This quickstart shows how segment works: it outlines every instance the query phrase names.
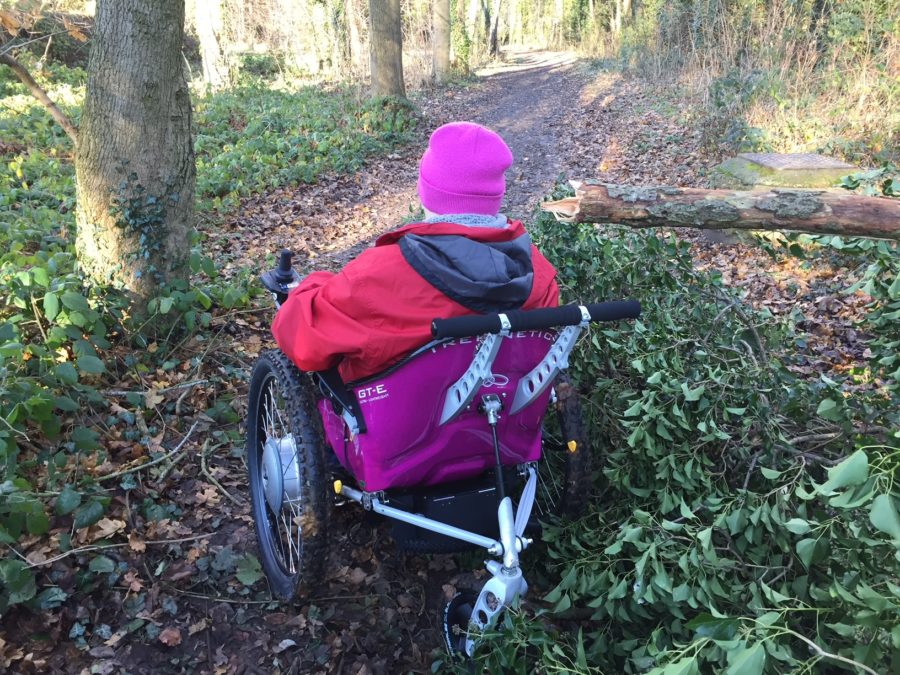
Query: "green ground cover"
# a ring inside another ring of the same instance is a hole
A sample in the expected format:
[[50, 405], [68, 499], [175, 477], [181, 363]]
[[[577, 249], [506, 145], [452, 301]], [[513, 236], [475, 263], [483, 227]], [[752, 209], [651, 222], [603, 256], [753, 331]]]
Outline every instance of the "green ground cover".
[[[217, 312], [247, 305], [260, 290], [246, 273], [224, 282], [214, 261], [196, 250], [191, 257], [193, 282], [167, 288], [150, 304], [151, 316], [138, 323], [129, 315], [127, 299], [114, 290], [88, 286], [80, 275], [74, 253], [74, 173], [71, 142], [38, 103], [32, 99], [5, 68], [0, 70], [0, 498], [0, 544], [48, 534], [51, 515], [73, 514], [73, 534], [103, 517], [110, 495], [81, 467], [102, 464], [107, 454], [95, 429], [98, 418], [102, 427], [131, 426], [152, 407], [139, 396], [127, 400], [120, 416], [106, 414], [108, 401], [102, 390], [131, 373], [141, 376], [171, 370], [178, 362], [171, 346], [181, 344], [185, 333], [203, 329]], [[355, 171], [371, 156], [403, 142], [415, 123], [409, 107], [388, 99], [361, 104], [348, 89], [307, 87], [269, 89], [261, 81], [246, 81], [234, 90], [195, 97], [198, 210], [208, 221], [235, 207], [242, 196], [285, 185], [315, 182], [325, 171]], [[0, 561], [0, 613], [13, 604], [27, 603], [46, 608], [62, 602], [57, 588], [38, 589], [34, 574], [23, 561], [8, 557]], [[55, 65], [36, 73], [38, 81], [76, 123], [86, 80], [84, 71]], [[141, 432], [131, 428], [126, 435], [136, 441], [146, 441]], [[228, 405], [208, 413], [234, 416]], [[158, 351], [145, 349], [157, 339], [167, 347]], [[67, 533], [59, 541], [64, 552], [71, 544]]]

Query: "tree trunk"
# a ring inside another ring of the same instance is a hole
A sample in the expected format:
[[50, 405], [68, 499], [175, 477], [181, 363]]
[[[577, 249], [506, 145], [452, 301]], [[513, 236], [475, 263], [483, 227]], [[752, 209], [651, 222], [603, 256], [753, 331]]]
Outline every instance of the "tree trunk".
[[358, 74], [363, 68], [363, 45], [360, 27], [360, 12], [356, 6], [357, 0], [345, 0], [345, 8], [348, 36], [350, 59], [351, 66], [354, 74]]
[[433, 70], [434, 78], [437, 83], [445, 82], [450, 71], [450, 54], [451, 32], [450, 9], [450, 0], [433, 0]]
[[499, 56], [499, 25], [502, 8], [502, 0], [494, 0], [492, 10], [493, 16], [491, 21], [489, 39], [489, 54], [493, 57]]
[[896, 200], [820, 190], [778, 189], [747, 191], [687, 189], [667, 187], [634, 187], [590, 182], [574, 183], [576, 196], [540, 205], [542, 210], [552, 213], [563, 222], [617, 223], [639, 228], [664, 226], [718, 229], [784, 230], [820, 234], [900, 240], [900, 200]]
[[403, 75], [402, 52], [401, 0], [369, 0], [370, 16], [370, 51], [372, 96], [392, 96], [405, 97], [405, 91]]
[[223, 46], [223, 23], [222, 0], [194, 0], [197, 32], [200, 44], [204, 82], [213, 89], [218, 89], [228, 85], [230, 80], [228, 67]]
[[77, 225], [76, 248], [81, 267], [95, 282], [119, 284], [131, 290], [139, 302], [150, 298], [161, 284], [187, 276], [194, 198], [195, 170], [191, 131], [191, 106], [181, 55], [185, 9], [185, 0], [101, 0], [97, 4], [95, 30], [88, 63], [88, 79], [76, 154]]

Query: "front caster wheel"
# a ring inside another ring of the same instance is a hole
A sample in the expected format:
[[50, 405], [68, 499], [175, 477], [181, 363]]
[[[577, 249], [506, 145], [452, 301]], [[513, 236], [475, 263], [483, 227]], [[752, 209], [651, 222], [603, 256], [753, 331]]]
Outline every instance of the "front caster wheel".
[[444, 604], [441, 614], [443, 635], [446, 648], [451, 656], [466, 659], [470, 658], [466, 651], [469, 622], [472, 615], [477, 598], [477, 594], [470, 590], [461, 590], [455, 594], [453, 598]]
[[314, 586], [322, 580], [326, 558], [327, 526], [330, 504], [326, 491], [324, 464], [325, 443], [321, 420], [316, 407], [316, 390], [310, 376], [300, 371], [278, 350], [264, 353], [257, 362], [251, 375], [247, 424], [247, 456], [252, 512], [262, 566], [274, 595], [282, 601], [291, 601], [301, 589]]

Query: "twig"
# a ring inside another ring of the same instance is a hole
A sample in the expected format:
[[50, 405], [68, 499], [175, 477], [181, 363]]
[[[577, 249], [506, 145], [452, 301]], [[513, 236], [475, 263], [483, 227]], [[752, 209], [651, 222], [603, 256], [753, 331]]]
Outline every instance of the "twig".
[[211, 450], [221, 447], [222, 444], [217, 444], [211, 447], [206, 440], [201, 455], [201, 470], [203, 475], [225, 496], [237, 506], [244, 506], [244, 501], [237, 498], [230, 494], [221, 484], [209, 471], [207, 465], [207, 456]]
[[795, 437], [786, 441], [793, 446], [801, 443], [810, 442], [818, 442], [832, 440], [842, 435], [842, 432], [833, 432], [831, 433], [813, 434]]
[[[73, 555], [94, 551], [125, 547], [130, 545], [130, 542], [117, 543], [100, 545], [93, 545], [76, 548], [71, 550], [36, 563], [28, 563], [28, 568], [34, 568], [44, 566]], [[205, 534], [176, 539], [143, 541], [147, 545], [162, 545], [183, 543], [212, 537], [215, 533], [207, 533]], [[11, 547], [8, 547], [24, 560], [27, 560], [23, 555]]]
[[199, 421], [195, 421], [177, 446], [170, 452], [152, 461], [134, 467], [98, 477], [96, 481], [105, 481], [138, 471], [152, 467], [172, 457], [179, 452], [193, 432]]
[[168, 584], [161, 584], [169, 591], [191, 597], [212, 600], [218, 602], [223, 602], [235, 604], [257, 604], [262, 605], [278, 602], [274, 599], [268, 600], [239, 600], [211, 595], [204, 594], [185, 590], [179, 588]]
[[40, 313], [37, 307], [35, 299], [33, 294], [30, 294], [30, 300], [35, 319], [35, 321], [44, 340], [46, 342], [48, 338], [47, 334], [40, 319]]
[[797, 632], [785, 627], [780, 627], [785, 631], [801, 640], [811, 647], [820, 657], [836, 660], [862, 670], [873, 675], [878, 675], [878, 673], [865, 665], [854, 660], [826, 651], [810, 639]]
[[761, 454], [763, 450], [757, 450], [753, 455], [750, 462], [748, 470], [743, 483], [742, 490], [746, 491], [754, 469]]
[[53, 36], [69, 32], [69, 29], [64, 29], [21, 42], [10, 41], [0, 53], [1, 54], [11, 53], [15, 49], [19, 49], [33, 43], [38, 42], [44, 39], [48, 39], [48, 43]]
[[165, 480], [169, 473], [173, 470], [175, 466], [185, 458], [187, 453], [186, 451], [183, 451], [175, 457], [172, 460], [165, 468], [159, 476], [156, 482], [160, 483]]
[[[163, 394], [168, 392], [210, 383], [208, 379], [201, 379], [182, 383], [161, 389], [149, 389], [154, 393], [159, 394]], [[143, 396], [148, 392], [143, 391], [125, 390], [106, 390], [101, 393], [107, 396], [114, 396], [123, 397], [132, 394], [137, 394]]]
[[822, 455], [813, 452], [794, 449], [793, 447], [786, 447], [785, 449], [791, 454], [800, 458], [813, 460], [821, 464], [828, 465], [832, 465], [839, 462], [840, 458], [836, 459], [828, 458]]
[[27, 433], [21, 430], [16, 428], [8, 421], [6, 417], [0, 416], [0, 420], [14, 433], [25, 439], [26, 441], [30, 442], [30, 439]]

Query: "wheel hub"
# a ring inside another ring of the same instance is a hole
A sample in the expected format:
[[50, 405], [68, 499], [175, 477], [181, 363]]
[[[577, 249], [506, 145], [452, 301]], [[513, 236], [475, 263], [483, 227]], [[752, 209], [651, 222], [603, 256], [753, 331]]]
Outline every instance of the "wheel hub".
[[300, 499], [300, 483], [299, 460], [297, 448], [292, 435], [289, 434], [281, 438], [267, 438], [263, 448], [262, 459], [262, 476], [263, 488], [266, 500], [271, 510], [275, 513], [280, 512], [285, 501], [290, 502]]

